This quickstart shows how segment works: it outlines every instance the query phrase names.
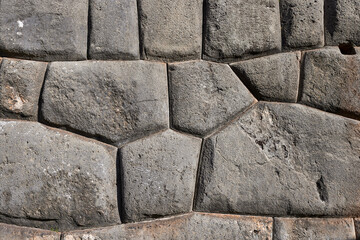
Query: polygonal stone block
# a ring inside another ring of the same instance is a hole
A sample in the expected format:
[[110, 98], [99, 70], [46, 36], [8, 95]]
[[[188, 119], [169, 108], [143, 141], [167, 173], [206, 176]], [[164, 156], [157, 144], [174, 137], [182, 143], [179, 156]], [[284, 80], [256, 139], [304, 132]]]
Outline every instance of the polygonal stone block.
[[36, 229], [37, 228], [32, 228], [22, 227], [11, 225], [0, 223], [0, 238], [6, 240], [31, 240], [60, 240], [60, 237], [61, 233], [52, 231]]

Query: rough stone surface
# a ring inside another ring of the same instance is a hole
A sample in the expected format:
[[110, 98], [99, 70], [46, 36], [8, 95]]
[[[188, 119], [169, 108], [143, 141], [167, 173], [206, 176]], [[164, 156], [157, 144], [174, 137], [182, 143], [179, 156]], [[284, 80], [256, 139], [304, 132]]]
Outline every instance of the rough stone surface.
[[360, 239], [360, 218], [355, 218], [355, 222], [354, 220], [355, 224], [355, 228], [356, 236], [357, 238], [355, 239]]
[[275, 218], [274, 225], [274, 240], [306, 240], [310, 239], [323, 240], [340, 240], [338, 239], [354, 240], [356, 239], [355, 235], [354, 224], [353, 219], [347, 218], [298, 218]]
[[260, 215], [269, 214], [273, 215], [322, 216], [356, 216], [360, 214], [360, 188], [358, 183], [360, 163], [360, 122], [324, 112], [298, 104], [270, 103], [259, 103], [254, 108], [247, 112], [237, 121], [220, 132], [205, 140], [202, 156], [199, 181], [199, 186], [195, 209], [200, 211], [223, 212]]
[[360, 26], [360, 1], [354, 0], [325, 0], [325, 33], [326, 45], [337, 45], [341, 43], [351, 42], [360, 47], [360, 29], [356, 26]]
[[304, 0], [300, 1], [296, 0], [281, 0], [280, 2], [281, 20], [283, 47], [288, 48], [299, 48], [320, 47], [324, 45], [324, 23], [323, 19], [324, 13], [324, 4], [323, 0]]
[[59, 126], [65, 126], [114, 144], [121, 144], [167, 127], [169, 122], [166, 65], [161, 63], [154, 63], [139, 61], [117, 62], [87, 62], [61, 62], [51, 63], [49, 69], [45, 83], [43, 96], [42, 113], [46, 121]]
[[60, 236], [61, 234], [57, 232], [24, 227], [20, 227], [12, 225], [4, 224], [0, 223], [0, 239], [5, 240], [60, 240]]
[[221, 239], [242, 239], [247, 240], [254, 239], [271, 239], [272, 233], [272, 219], [264, 217], [246, 217], [233, 215], [213, 214], [207, 214], [195, 213], [166, 219], [143, 223], [129, 224], [107, 228], [92, 230], [68, 232], [64, 234], [64, 240], [76, 240], [99, 239], [115, 240], [116, 239], [149, 239], [164, 240], [173, 239], [180, 240]]
[[360, 55], [343, 55], [338, 48], [330, 48], [326, 49], [306, 52], [304, 56], [304, 76], [301, 102], [308, 105], [327, 111], [352, 116], [350, 117], [360, 118]]
[[228, 65], [201, 61], [189, 62], [173, 64], [169, 65], [170, 98], [171, 107], [172, 125], [176, 128], [184, 131], [203, 136], [223, 123], [234, 117], [238, 113], [244, 110], [256, 101], [251, 94], [233, 72]]
[[42, 62], [21, 60], [3, 59], [0, 69], [0, 117], [5, 118], [20, 118], [33, 120], [37, 120], [39, 98], [43, 82], [47, 64]]
[[283, 53], [249, 60], [231, 64], [231, 66], [234, 71], [244, 83], [251, 91], [257, 99], [262, 100], [276, 101], [293, 102], [297, 101], [298, 90], [300, 74], [300, 60], [301, 56], [300, 52], [296, 52], [292, 53]]
[[181, 60], [190, 59], [199, 59], [201, 54], [202, 36], [202, 8], [203, 10], [202, 0], [179, 0], [175, 1], [171, 0], [139, 0], [140, 21], [141, 25], [142, 54], [145, 59]]
[[0, 121], [0, 221], [3, 222], [50, 229], [71, 229], [80, 226], [87, 227], [108, 225], [120, 222], [117, 205], [116, 172], [116, 148], [83, 139], [75, 136], [70, 133], [47, 128], [38, 123], [22, 121]]
[[76, 1], [70, 0], [54, 1], [32, 0], [4, 0], [0, 2], [0, 53], [3, 55], [20, 58], [30, 58], [34, 60], [43, 60], [47, 61], [62, 60], [77, 60], [86, 59], [87, 45], [87, 26], [88, 4], [88, 0], [80, 0]]
[[197, 167], [201, 145], [201, 139], [177, 133], [171, 130], [170, 130], [130, 143], [120, 149], [120, 164], [122, 180], [122, 201], [123, 213], [122, 220], [128, 222], [137, 221], [145, 219], [188, 212], [191, 210], [195, 187]]
[[89, 56], [93, 59], [139, 59], [139, 36], [138, 17], [136, 0], [118, 0], [116, 1], [90, 0], [90, 15], [91, 23]]
[[264, 52], [277, 51], [281, 49], [281, 32], [280, 25], [279, 0], [270, 0], [266, 1], [260, 0], [206, 0], [205, 10], [206, 12], [204, 44], [204, 57], [210, 59], [225, 59], [229, 60], [247, 55], [257, 54]]

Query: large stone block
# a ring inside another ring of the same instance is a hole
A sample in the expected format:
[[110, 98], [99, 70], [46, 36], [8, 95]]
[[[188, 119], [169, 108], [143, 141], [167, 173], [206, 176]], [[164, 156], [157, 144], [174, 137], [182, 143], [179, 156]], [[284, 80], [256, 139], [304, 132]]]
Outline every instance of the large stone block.
[[105, 1], [101, 0], [90, 0], [90, 20], [91, 18], [89, 53], [90, 58], [95, 59], [121, 59], [125, 60], [130, 59], [139, 59], [139, 34], [138, 17], [136, 0]]
[[47, 63], [23, 60], [5, 59], [2, 62], [0, 70], [0, 117], [5, 118], [20, 118], [33, 120], [37, 120], [39, 99], [47, 65]]
[[194, 59], [200, 59], [202, 42], [202, 8], [203, 10], [202, 0], [179, 0], [175, 1], [171, 0], [138, 0], [139, 5], [141, 29], [142, 54], [145, 59], [177, 60]]
[[200, 171], [198, 195], [196, 199], [196, 210], [204, 211], [265, 215], [327, 216], [356, 216], [360, 214], [360, 187], [358, 183], [360, 163], [360, 122], [324, 112], [298, 104], [272, 103], [260, 103], [247, 112], [237, 121], [218, 133], [205, 140], [202, 156]]
[[201, 145], [201, 139], [177, 133], [171, 130], [170, 130], [130, 143], [120, 149], [120, 164], [122, 180], [122, 197], [123, 221], [129, 222], [136, 221], [163, 216], [187, 212], [191, 211], [195, 187], [197, 167]]
[[75, 1], [71, 0], [54, 1], [32, 0], [6, 0], [0, 2], [0, 51], [2, 55], [21, 58], [29, 58], [39, 60], [51, 61], [58, 60], [75, 60], [86, 59], [87, 49], [87, 30], [88, 0], [79, 0]]
[[191, 62], [172, 64], [169, 65], [170, 98], [171, 107], [172, 124], [175, 128], [198, 135], [202, 136], [207, 134], [211, 131], [232, 118], [237, 114], [247, 108], [256, 101], [248, 90], [232, 71], [228, 65], [201, 61], [196, 62]]
[[168, 127], [169, 121], [167, 76], [165, 64], [139, 61], [117, 62], [93, 62], [87, 61], [85, 62], [58, 62], [50, 64], [42, 98], [42, 113], [45, 120], [49, 123], [74, 129], [91, 136], [96, 137], [113, 144], [121, 144]]
[[299, 83], [300, 73], [300, 60], [301, 56], [300, 52], [296, 52], [292, 53], [284, 53], [248, 60], [231, 64], [231, 66], [234, 71], [244, 83], [251, 91], [257, 99], [262, 100], [274, 101], [295, 102], [297, 101]]
[[205, 58], [210, 59], [225, 60], [229, 60], [264, 52], [280, 51], [281, 47], [281, 32], [280, 25], [279, 0], [270, 0], [266, 1], [262, 0], [205, 0], [205, 21], [204, 52]]
[[0, 223], [0, 239], [5, 240], [60, 240], [60, 235], [62, 235], [58, 232], [50, 231], [46, 230], [42, 230], [34, 228], [21, 227], [12, 225], [4, 224]]
[[0, 121], [0, 221], [20, 225], [30, 226], [51, 229], [72, 229], [78, 226], [87, 227], [108, 225], [120, 222], [117, 205], [116, 170], [116, 148], [77, 137], [70, 133], [44, 127], [39, 123], [20, 121]]

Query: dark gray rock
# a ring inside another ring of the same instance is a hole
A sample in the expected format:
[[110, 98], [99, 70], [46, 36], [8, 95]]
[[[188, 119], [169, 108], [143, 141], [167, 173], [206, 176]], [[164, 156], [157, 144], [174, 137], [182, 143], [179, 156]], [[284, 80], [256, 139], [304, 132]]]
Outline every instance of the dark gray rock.
[[139, 46], [139, 34], [138, 17], [136, 0], [105, 1], [101, 0], [90, 0], [90, 12], [91, 26], [89, 52], [90, 59], [121, 59], [125, 60], [130, 59], [140, 59]]
[[86, 227], [110, 225], [120, 222], [117, 205], [116, 170], [116, 148], [88, 140], [63, 131], [47, 128], [38, 123], [21, 121], [0, 121], [0, 128], [0, 216], [0, 221], [13, 224], [52, 229], [72, 229], [79, 226]]
[[122, 220], [128, 222], [136, 221], [163, 216], [183, 213], [191, 211], [195, 187], [197, 167], [201, 145], [201, 139], [177, 133], [171, 130], [166, 131], [125, 145], [120, 151], [123, 190], [122, 195], [123, 209], [124, 215]]
[[141, 25], [142, 54], [145, 59], [157, 59], [173, 61], [174, 60], [200, 59], [201, 55], [202, 35], [202, 8], [203, 10], [202, 0], [179, 0], [175, 1], [171, 0], [139, 0], [140, 21]]
[[259, 100], [279, 101], [290, 102], [295, 102], [297, 101], [300, 72], [300, 62], [301, 56], [300, 52], [294, 52], [292, 53], [283, 53], [234, 63], [230, 65], [234, 71], [244, 83]]
[[206, 0], [205, 8], [206, 12], [205, 22], [204, 53], [206, 59], [223, 60], [227, 61], [250, 55], [266, 52], [280, 51], [281, 47], [281, 32], [280, 25], [279, 0], [270, 0], [266, 1], [260, 0]]
[[62, 235], [58, 232], [50, 231], [46, 230], [42, 230], [34, 228], [20, 227], [12, 225], [4, 224], [0, 223], [0, 238], [4, 240], [60, 240], [60, 235]]
[[304, 0], [300, 1], [296, 0], [280, 0], [281, 21], [282, 29], [283, 47], [288, 48], [299, 48], [320, 47], [324, 45], [324, 4], [323, 0]]
[[237, 114], [247, 108], [256, 101], [240, 80], [236, 76], [228, 65], [201, 61], [196, 62], [190, 62], [171, 64], [169, 66], [170, 95], [172, 124], [175, 128], [198, 135], [202, 136], [207, 134], [211, 131], [232, 118]]
[[161, 63], [154, 63], [139, 61], [117, 62], [108, 61], [103, 63], [98, 61], [88, 62], [58, 62], [50, 64], [42, 98], [43, 102], [41, 110], [45, 121], [60, 126], [64, 126], [117, 145], [121, 144], [168, 127], [169, 122], [166, 65]]
[[354, 222], [355, 220], [355, 230], [357, 238], [355, 239], [360, 239], [360, 218], [355, 218]]
[[22, 58], [30, 58], [34, 60], [43, 60], [47, 61], [62, 60], [77, 60], [86, 59], [87, 49], [87, 30], [88, 0], [82, 0], [75, 1], [71, 0], [54, 1], [32, 0], [7, 0], [5, 1], [0, 1], [0, 53], [4, 56], [8, 56]]
[[330, 216], [356, 216], [360, 214], [360, 199], [358, 195], [360, 188], [358, 181], [360, 174], [358, 170], [360, 166], [360, 122], [324, 112], [298, 104], [272, 103], [259, 103], [254, 108], [247, 112], [238, 120], [220, 132], [205, 140], [201, 163], [198, 195], [196, 199], [196, 210], [205, 211], [263, 215], [268, 214], [275, 215]]
[[5, 59], [2, 62], [0, 70], [0, 117], [5, 118], [20, 118], [32, 120], [37, 120], [39, 97], [44, 79], [47, 63], [23, 60]]

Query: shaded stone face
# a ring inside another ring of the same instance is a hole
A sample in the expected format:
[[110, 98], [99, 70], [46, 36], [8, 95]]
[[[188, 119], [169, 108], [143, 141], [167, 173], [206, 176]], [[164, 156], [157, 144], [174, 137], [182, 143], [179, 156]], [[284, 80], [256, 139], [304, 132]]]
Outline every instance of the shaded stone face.
[[80, 226], [87, 227], [114, 224], [120, 222], [117, 205], [116, 172], [116, 148], [83, 139], [75, 136], [70, 133], [47, 128], [38, 123], [17, 121], [1, 121], [0, 126], [0, 197], [0, 221], [9, 223], [51, 229], [70, 229]]
[[360, 188], [358, 184], [360, 161], [360, 122], [331, 114], [297, 104], [261, 103], [246, 113], [238, 120], [220, 132], [205, 140], [201, 162], [198, 194], [195, 209], [202, 211], [223, 212], [247, 214], [295, 215], [299, 216], [334, 215], [352, 216], [360, 214], [360, 201], [359, 197]]
[[37, 240], [60, 240], [60, 237], [61, 233], [52, 231], [42, 230], [33, 228], [21, 227], [5, 224], [0, 223], [0, 237], [5, 240], [5, 239], [18, 240], [30, 239]]

